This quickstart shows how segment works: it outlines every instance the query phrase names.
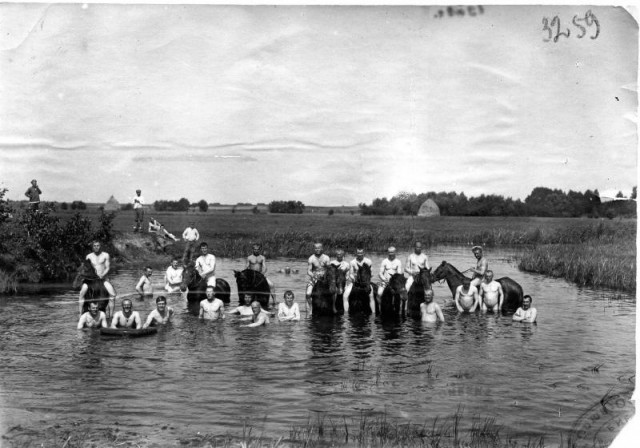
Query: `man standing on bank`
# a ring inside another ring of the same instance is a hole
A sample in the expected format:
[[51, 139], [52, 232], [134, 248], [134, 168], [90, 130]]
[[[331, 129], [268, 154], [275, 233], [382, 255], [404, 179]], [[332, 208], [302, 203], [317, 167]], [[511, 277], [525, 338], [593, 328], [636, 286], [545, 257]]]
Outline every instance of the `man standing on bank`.
[[37, 184], [37, 180], [33, 179], [31, 182], [31, 187], [28, 188], [25, 193], [25, 196], [29, 198], [29, 206], [32, 211], [38, 211], [40, 202], [40, 195], [42, 192]]
[[185, 248], [182, 260], [183, 264], [188, 264], [191, 260], [193, 255], [196, 251], [196, 243], [200, 237], [199, 233], [195, 226], [195, 221], [190, 221], [188, 226], [183, 232], [182, 237], [185, 242]]
[[135, 219], [134, 232], [138, 232], [141, 231], [144, 219], [144, 206], [145, 204], [144, 199], [141, 195], [141, 189], [136, 189], [136, 195], [133, 200], [133, 207], [135, 215]]

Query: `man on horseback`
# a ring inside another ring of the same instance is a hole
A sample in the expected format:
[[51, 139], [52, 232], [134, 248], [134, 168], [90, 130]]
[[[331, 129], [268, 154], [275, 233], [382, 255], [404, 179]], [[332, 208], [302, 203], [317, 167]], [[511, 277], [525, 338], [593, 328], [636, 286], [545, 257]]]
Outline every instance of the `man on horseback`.
[[[325, 270], [330, 266], [330, 259], [327, 255], [323, 253], [323, 245], [320, 243], [314, 243], [314, 254], [309, 257], [307, 274], [309, 278], [306, 290], [306, 299], [310, 316], [312, 313], [312, 291], [319, 278], [325, 274]], [[335, 313], [335, 302], [333, 305]]]
[[202, 278], [206, 279], [208, 286], [216, 287], [215, 267], [216, 269], [216, 260], [214, 255], [208, 253], [208, 244], [204, 242], [200, 244], [200, 249], [201, 255], [196, 259], [195, 267], [199, 274]]
[[[346, 314], [349, 310], [349, 304], [348, 300], [352, 290], [359, 268], [366, 264], [371, 268], [372, 266], [372, 261], [368, 258], [365, 257], [365, 252], [363, 248], [356, 248], [356, 257], [349, 262], [349, 271], [346, 280], [345, 290], [343, 294], [343, 299], [344, 311]], [[375, 304], [372, 296], [370, 299], [370, 304], [372, 313], [375, 313]]]
[[[101, 250], [101, 243], [96, 240], [92, 242], [92, 247], [93, 251], [84, 258], [90, 261], [98, 277], [103, 283], [109, 295], [109, 303], [107, 307], [107, 317], [112, 316], [115, 306], [116, 292], [109, 280], [108, 275], [110, 268], [110, 258], [109, 254]], [[85, 281], [82, 285], [79, 295], [79, 302], [84, 303], [84, 299], [89, 287]]]
[[477, 288], [478, 288], [488, 268], [488, 263], [487, 259], [483, 255], [483, 250], [481, 246], [473, 246], [472, 251], [477, 260], [476, 268], [473, 267], [468, 270], [473, 273], [473, 277], [470, 283]]
[[396, 258], [396, 249], [393, 245], [388, 248], [388, 257], [381, 262], [381, 266], [380, 270], [379, 275], [380, 280], [377, 293], [378, 297], [381, 297], [387, 284], [389, 280], [393, 274], [402, 274], [402, 265], [400, 260]]
[[[330, 263], [331, 265], [336, 267], [336, 272], [339, 271], [344, 275], [345, 281], [346, 286], [346, 278], [350, 269], [349, 263], [344, 260], [344, 249], [336, 249], [336, 260], [332, 260]], [[338, 289], [335, 300], [337, 300], [337, 296], [342, 293], [344, 298], [344, 291], [340, 291], [340, 289]], [[337, 288], [343, 288], [343, 284], [339, 284]]]
[[429, 264], [428, 258], [426, 254], [422, 253], [422, 242], [416, 242], [414, 246], [414, 252], [409, 255], [405, 267], [405, 272], [408, 276], [406, 283], [406, 290], [409, 291], [414, 281], [414, 276], [420, 273], [420, 270], [423, 269], [430, 270], [431, 268]]
[[245, 269], [250, 269], [261, 273], [265, 278], [268, 284], [272, 300], [275, 304], [276, 299], [274, 285], [270, 279], [266, 275], [267, 270], [266, 263], [266, 258], [261, 252], [261, 246], [258, 244], [254, 244], [252, 247], [252, 254], [247, 257], [247, 264]]

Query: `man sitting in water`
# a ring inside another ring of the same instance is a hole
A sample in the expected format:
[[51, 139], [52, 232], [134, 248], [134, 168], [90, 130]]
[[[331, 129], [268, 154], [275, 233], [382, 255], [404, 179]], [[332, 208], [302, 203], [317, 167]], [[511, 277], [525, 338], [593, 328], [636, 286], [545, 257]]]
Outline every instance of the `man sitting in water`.
[[532, 323], [536, 322], [537, 314], [537, 310], [531, 306], [532, 301], [532, 297], [529, 295], [524, 295], [523, 300], [522, 307], [518, 308], [512, 318], [513, 321], [518, 321]]
[[206, 298], [200, 302], [199, 319], [213, 320], [224, 319], [224, 303], [219, 299], [214, 297], [214, 287], [210, 285], [206, 288], [205, 295], [206, 293]]
[[284, 303], [280, 303], [278, 306], [277, 318], [281, 321], [296, 321], [300, 320], [300, 313], [299, 308], [297, 303], [294, 303], [294, 294], [291, 290], [287, 290], [284, 294]]
[[249, 269], [254, 270], [263, 274], [268, 284], [272, 299], [274, 304], [276, 299], [274, 285], [270, 279], [266, 275], [267, 269], [266, 264], [266, 260], [265, 256], [261, 252], [261, 246], [258, 244], [254, 244], [252, 247], [252, 254], [247, 257], [247, 263], [245, 269]]
[[156, 298], [156, 309], [151, 312], [148, 316], [142, 328], [145, 329], [152, 326], [167, 324], [170, 320], [174, 312], [173, 308], [167, 306], [167, 300], [164, 296], [160, 296]]
[[250, 318], [246, 318], [246, 320], [251, 320], [252, 323], [244, 326], [248, 327], [255, 327], [259, 326], [264, 325], [270, 322], [268, 313], [263, 310], [259, 302], [253, 301], [251, 304], [253, 314]]
[[381, 297], [386, 286], [387, 286], [388, 282], [392, 275], [397, 274], [403, 274], [402, 265], [400, 260], [396, 258], [396, 248], [391, 245], [388, 249], [388, 257], [381, 262], [381, 265], [379, 275], [380, 280], [377, 293], [378, 297]]
[[469, 282], [465, 282], [456, 289], [455, 298], [454, 300], [457, 308], [460, 313], [467, 312], [474, 312], [479, 304], [479, 296], [477, 288]]
[[444, 319], [442, 311], [440, 307], [437, 303], [433, 302], [434, 294], [433, 290], [430, 289], [425, 291], [424, 296], [424, 302], [420, 306], [421, 314], [421, 318], [422, 322], [433, 323], [439, 320], [444, 323]]
[[[312, 313], [312, 291], [319, 278], [323, 276], [330, 263], [330, 259], [327, 255], [323, 253], [323, 245], [320, 243], [314, 243], [314, 254], [309, 257], [307, 274], [309, 278], [306, 290], [306, 299], [310, 316]], [[335, 310], [335, 302], [333, 305]]]
[[484, 313], [488, 310], [497, 313], [501, 310], [504, 298], [503, 290], [501, 284], [493, 279], [493, 271], [487, 270], [485, 274], [484, 279], [480, 286], [479, 294], [481, 299], [481, 309]]
[[[103, 281], [104, 286], [109, 295], [109, 302], [106, 315], [109, 316], [113, 315], [115, 306], [116, 292], [109, 280], [108, 275], [110, 268], [110, 258], [109, 254], [101, 250], [101, 243], [96, 240], [92, 242], [92, 252], [86, 256], [86, 260], [89, 260], [99, 278]], [[79, 302], [80, 314], [84, 303], [84, 299], [89, 287], [85, 281], [82, 285], [79, 295]]]
[[478, 246], [473, 246], [472, 251], [477, 260], [476, 266], [469, 269], [473, 274], [471, 284], [477, 288], [478, 288], [488, 268], [488, 263], [487, 259], [483, 255], [483, 251], [482, 247]]
[[108, 327], [106, 318], [106, 314], [98, 309], [98, 304], [94, 302], [89, 304], [89, 310], [82, 315], [79, 320], [77, 327], [78, 329], [91, 328], [106, 328]]
[[215, 271], [216, 265], [216, 259], [214, 255], [208, 253], [208, 245], [205, 241], [200, 244], [200, 249], [201, 255], [196, 259], [195, 267], [201, 277], [206, 279], [207, 285], [215, 287], [216, 283]]
[[112, 320], [111, 328], [118, 328], [139, 329], [142, 325], [141, 318], [138, 312], [132, 310], [132, 301], [129, 299], [124, 299], [122, 302], [122, 306], [123, 310], [116, 312]]
[[142, 297], [149, 296], [153, 296], [153, 287], [150, 278], [152, 274], [152, 268], [148, 266], [145, 266], [143, 274], [136, 285], [135, 289], [140, 295]]
[[167, 268], [165, 276], [165, 290], [170, 293], [179, 292], [181, 287], [183, 272], [183, 267], [179, 266], [179, 259], [174, 257], [171, 262], [171, 265]]

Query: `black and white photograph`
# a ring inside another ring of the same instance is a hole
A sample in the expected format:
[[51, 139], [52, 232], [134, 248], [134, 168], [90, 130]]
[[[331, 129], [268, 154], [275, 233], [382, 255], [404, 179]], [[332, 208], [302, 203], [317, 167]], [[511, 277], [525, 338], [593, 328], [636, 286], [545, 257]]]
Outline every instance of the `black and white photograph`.
[[624, 448], [637, 446], [640, 430], [635, 413], [637, 312], [638, 8], [614, 5], [248, 4], [19, 3], [0, 3], [0, 447], [483, 448]]

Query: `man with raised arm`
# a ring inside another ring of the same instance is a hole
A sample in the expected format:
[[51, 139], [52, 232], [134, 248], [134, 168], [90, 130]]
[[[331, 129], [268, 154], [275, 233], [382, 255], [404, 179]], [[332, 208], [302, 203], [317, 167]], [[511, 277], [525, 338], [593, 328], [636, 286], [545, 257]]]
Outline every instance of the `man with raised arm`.
[[477, 288], [469, 282], [467, 281], [459, 286], [456, 290], [454, 299], [456, 307], [460, 313], [467, 312], [474, 312], [478, 305], [480, 300]]
[[[92, 242], [92, 252], [86, 256], [86, 259], [90, 261], [100, 280], [102, 280], [105, 288], [109, 295], [109, 303], [107, 307], [107, 317], [113, 316], [115, 306], [116, 292], [109, 280], [108, 275], [110, 268], [110, 257], [108, 253], [102, 251], [100, 242], [96, 240]], [[88, 286], [87, 283], [83, 283], [79, 295], [79, 308], [81, 314], [84, 302], [84, 298], [88, 290]]]
[[388, 248], [388, 256], [383, 261], [382, 259], [379, 275], [380, 280], [377, 293], [378, 293], [378, 297], [381, 297], [384, 290], [388, 283], [388, 282], [392, 275], [397, 274], [403, 274], [402, 265], [400, 260], [396, 258], [396, 249], [393, 245]]
[[312, 313], [312, 293], [314, 285], [316, 284], [319, 278], [323, 276], [330, 263], [330, 259], [327, 255], [323, 253], [323, 245], [320, 243], [314, 243], [314, 254], [309, 257], [307, 275], [309, 278], [306, 290], [306, 299], [310, 316]]
[[247, 261], [245, 269], [249, 269], [254, 270], [261, 273], [265, 278], [269, 287], [270, 292], [272, 300], [275, 306], [276, 299], [274, 285], [270, 279], [266, 275], [267, 269], [266, 262], [266, 258], [261, 252], [261, 246], [258, 244], [254, 244], [252, 247], [252, 254], [247, 257]]
[[476, 266], [469, 269], [472, 273], [472, 277], [471, 284], [477, 288], [478, 288], [488, 268], [488, 263], [487, 259], [483, 255], [483, 250], [481, 246], [475, 246], [471, 249], [477, 261]]
[[487, 270], [483, 280], [481, 283], [479, 292], [481, 300], [481, 310], [485, 312], [489, 310], [495, 313], [499, 312], [502, 308], [504, 297], [503, 290], [501, 284], [493, 279], [494, 275], [492, 270]]
[[[365, 257], [365, 252], [363, 248], [356, 248], [356, 257], [349, 262], [349, 271], [347, 276], [345, 290], [343, 296], [343, 304], [345, 313], [349, 312], [349, 304], [348, 300], [352, 290], [359, 268], [366, 264], [372, 269], [372, 262], [369, 258]], [[375, 302], [372, 294], [370, 296], [370, 304], [371, 312], [375, 314]]]
[[214, 255], [208, 253], [208, 244], [204, 242], [200, 244], [200, 249], [201, 255], [197, 259], [195, 265], [196, 269], [202, 278], [205, 278], [207, 282], [207, 285], [214, 287], [216, 286], [215, 268], [216, 268], [216, 259]]
[[420, 272], [420, 269], [424, 269], [431, 270], [428, 259], [427, 255], [422, 252], [422, 242], [416, 242], [414, 246], [414, 252], [407, 257], [407, 261], [405, 267], [405, 272], [408, 277], [406, 281], [406, 290], [409, 291], [414, 281], [414, 276]]
[[142, 325], [141, 317], [137, 311], [133, 311], [132, 305], [132, 301], [129, 299], [124, 299], [122, 302], [122, 306], [123, 310], [116, 312], [112, 319], [111, 328], [118, 328], [141, 329]]

